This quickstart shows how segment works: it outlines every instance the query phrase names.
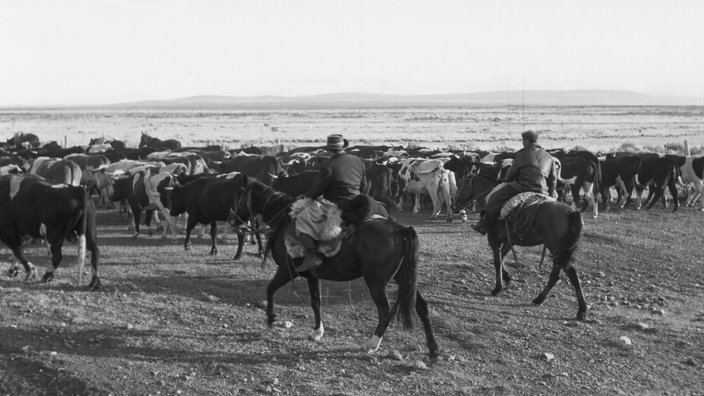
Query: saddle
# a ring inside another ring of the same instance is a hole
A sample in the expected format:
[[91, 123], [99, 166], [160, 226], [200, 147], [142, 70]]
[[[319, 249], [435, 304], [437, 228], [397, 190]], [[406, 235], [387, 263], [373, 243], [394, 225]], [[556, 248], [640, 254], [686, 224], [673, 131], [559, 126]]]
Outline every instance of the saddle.
[[[350, 199], [340, 202], [339, 207], [333, 203], [324, 199], [315, 200], [309, 199], [300, 199], [293, 204], [290, 215], [294, 220], [294, 226], [287, 229], [284, 236], [284, 241], [288, 254], [293, 258], [303, 257], [305, 249], [298, 239], [297, 233], [303, 233], [313, 236], [318, 242], [318, 251], [326, 257], [332, 257], [339, 253], [343, 241], [349, 239], [357, 225], [378, 218], [389, 218], [388, 212], [382, 204], [365, 194], [361, 194]], [[306, 217], [301, 221], [296, 221], [300, 217]]]
[[527, 192], [518, 194], [507, 201], [503, 206], [500, 212], [499, 220], [503, 221], [508, 233], [516, 235], [519, 239], [523, 239], [526, 234], [530, 230], [540, 204], [550, 201], [555, 201], [555, 199], [545, 194], [533, 192]]

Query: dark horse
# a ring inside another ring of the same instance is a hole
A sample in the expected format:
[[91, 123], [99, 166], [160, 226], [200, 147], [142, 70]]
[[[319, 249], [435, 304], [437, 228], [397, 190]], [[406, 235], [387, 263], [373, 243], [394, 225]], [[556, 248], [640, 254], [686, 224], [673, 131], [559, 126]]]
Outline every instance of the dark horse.
[[[498, 224], [488, 226], [488, 242], [493, 252], [494, 263], [496, 271], [496, 286], [491, 295], [496, 295], [502, 291], [504, 281], [508, 284], [511, 280], [511, 276], [502, 263], [503, 258], [513, 245], [520, 246], [534, 246], [544, 244], [553, 256], [553, 265], [547, 286], [542, 291], [532, 302], [538, 305], [542, 303], [551, 289], [559, 279], [560, 269], [566, 273], [575, 290], [578, 302], [578, 310], [576, 318], [585, 321], [587, 308], [583, 295], [576, 269], [571, 263], [581, 235], [583, 225], [580, 213], [563, 202], [551, 201], [540, 203], [529, 229], [523, 236], [516, 234], [514, 230], [508, 230], [507, 221], [499, 221]], [[480, 175], [470, 175], [461, 181], [458, 191], [456, 207], [465, 209], [472, 206], [476, 212], [477, 205], [481, 206], [487, 193], [500, 183], [494, 179]]]
[[159, 150], [169, 150], [173, 151], [177, 150], [181, 148], [181, 143], [177, 140], [174, 139], [162, 140], [158, 138], [152, 137], [142, 131], [141, 139], [138, 148], [147, 147]]
[[[321, 299], [319, 280], [347, 281], [363, 277], [378, 311], [378, 322], [372, 338], [361, 346], [368, 352], [377, 351], [385, 331], [393, 317], [399, 312], [407, 329], [414, 327], [413, 309], [417, 312], [422, 321], [431, 358], [435, 359], [438, 355], [438, 346], [433, 336], [427, 303], [417, 288], [418, 237], [413, 228], [400, 225], [388, 219], [376, 219], [359, 224], [351, 235], [343, 241], [340, 253], [327, 259], [321, 267], [298, 274], [294, 268], [301, 263], [302, 258], [293, 258], [288, 255], [284, 240], [294, 224], [289, 214], [294, 198], [284, 193], [277, 192], [270, 187], [256, 180], [245, 177], [237, 194], [230, 218], [231, 225], [238, 225], [240, 218], [259, 214], [272, 229], [269, 239], [269, 247], [278, 268], [267, 288], [267, 317], [270, 328], [275, 322], [273, 295], [279, 288], [300, 275], [307, 279], [315, 321], [315, 326], [311, 335], [314, 340], [320, 340], [324, 332], [320, 311]], [[385, 289], [392, 278], [398, 283], [398, 294], [394, 306], [390, 307]]]

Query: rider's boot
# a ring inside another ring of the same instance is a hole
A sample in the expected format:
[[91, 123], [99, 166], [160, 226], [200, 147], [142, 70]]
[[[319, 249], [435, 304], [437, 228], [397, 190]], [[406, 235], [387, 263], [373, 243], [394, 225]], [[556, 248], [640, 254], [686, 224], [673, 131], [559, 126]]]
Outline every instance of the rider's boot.
[[300, 233], [298, 237], [305, 250], [303, 263], [294, 269], [298, 272], [302, 272], [310, 270], [318, 267], [323, 264], [323, 259], [321, 254], [317, 250], [317, 241], [309, 235]]

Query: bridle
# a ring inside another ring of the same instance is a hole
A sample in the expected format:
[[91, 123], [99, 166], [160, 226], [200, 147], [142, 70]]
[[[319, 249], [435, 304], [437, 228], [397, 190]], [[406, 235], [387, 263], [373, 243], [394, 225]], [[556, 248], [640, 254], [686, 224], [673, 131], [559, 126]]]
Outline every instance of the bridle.
[[[279, 217], [289, 208], [286, 204], [267, 221], [267, 225], [263, 225], [255, 229], [248, 224], [248, 222], [241, 218], [238, 213], [243, 202], [245, 202], [250, 219], [255, 217], [252, 207], [252, 185], [245, 187], [241, 187], [241, 191], [244, 193], [236, 201], [232, 208], [230, 208], [230, 212], [240, 224], [240, 228], [248, 232], [257, 233], [269, 228], [274, 224], [279, 221]], [[263, 207], [266, 207], [276, 196], [276, 194], [272, 194], [263, 202]]]

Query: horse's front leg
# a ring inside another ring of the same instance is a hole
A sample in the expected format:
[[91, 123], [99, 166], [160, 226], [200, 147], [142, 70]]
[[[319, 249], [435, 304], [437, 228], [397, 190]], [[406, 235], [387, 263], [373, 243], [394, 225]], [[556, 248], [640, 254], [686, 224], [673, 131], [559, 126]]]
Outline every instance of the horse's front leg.
[[324, 332], [324, 327], [322, 323], [320, 306], [321, 307], [320, 283], [318, 279], [313, 277], [307, 278], [311, 301], [311, 306], [314, 312], [315, 325], [309, 337], [315, 341], [319, 341], [322, 339]]
[[281, 287], [298, 276], [297, 272], [293, 271], [292, 269], [288, 268], [288, 264], [286, 264], [278, 267], [273, 279], [269, 283], [267, 287], [267, 306], [266, 310], [267, 316], [267, 324], [271, 329], [276, 321], [276, 317], [274, 313], [274, 304], [273, 297], [275, 292]]

